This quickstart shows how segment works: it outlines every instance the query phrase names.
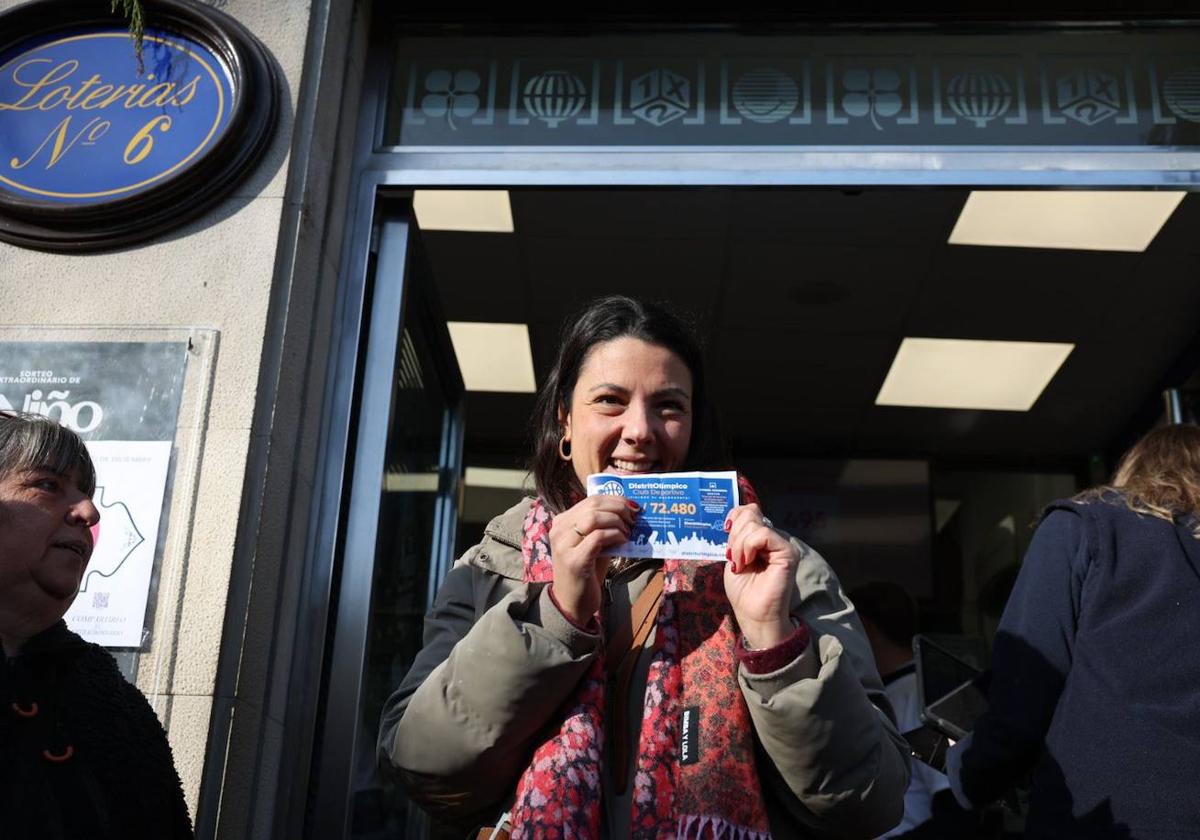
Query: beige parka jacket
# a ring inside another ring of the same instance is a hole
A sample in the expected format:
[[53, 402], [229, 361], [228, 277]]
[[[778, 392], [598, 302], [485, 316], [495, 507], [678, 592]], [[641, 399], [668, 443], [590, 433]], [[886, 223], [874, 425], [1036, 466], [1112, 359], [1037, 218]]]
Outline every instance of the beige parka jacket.
[[[573, 627], [549, 598], [546, 584], [524, 582], [520, 547], [523, 521], [531, 501], [527, 499], [489, 523], [482, 541], [467, 551], [448, 574], [425, 621], [424, 645], [408, 674], [384, 706], [378, 747], [381, 764], [398, 772], [411, 797], [440, 821], [463, 828], [490, 823], [511, 804], [517, 782], [535, 749], [559, 723], [555, 716], [602, 649], [601, 638]], [[737, 678], [755, 728], [757, 762], [774, 838], [874, 838], [899, 823], [910, 772], [907, 746], [896, 730], [862, 627], [830, 567], [814, 550], [793, 539], [801, 552], [791, 610], [810, 625], [810, 648], [790, 664], [770, 674], [751, 674], [738, 665]], [[656, 561], [644, 561], [609, 579], [605, 601], [608, 628], [627, 615]], [[606, 784], [605, 832], [610, 839], [628, 836], [629, 796], [610, 795]], [[627, 700], [632, 740], [640, 730], [647, 656], [643, 656]]]

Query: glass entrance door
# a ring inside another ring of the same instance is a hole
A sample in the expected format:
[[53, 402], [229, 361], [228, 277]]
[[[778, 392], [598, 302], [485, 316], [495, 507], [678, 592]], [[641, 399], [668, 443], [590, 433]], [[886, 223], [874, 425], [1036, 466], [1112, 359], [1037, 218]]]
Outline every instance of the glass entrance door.
[[357, 429], [331, 648], [327, 651], [325, 695], [319, 753], [316, 758], [307, 837], [373, 839], [419, 836], [417, 817], [391, 782], [376, 771], [375, 747], [382, 704], [409, 667], [420, 647], [424, 612], [450, 562], [456, 524], [461, 461], [463, 385], [448, 332], [407, 208], [383, 208], [377, 215], [378, 252], [374, 257], [370, 314], [358, 407]]

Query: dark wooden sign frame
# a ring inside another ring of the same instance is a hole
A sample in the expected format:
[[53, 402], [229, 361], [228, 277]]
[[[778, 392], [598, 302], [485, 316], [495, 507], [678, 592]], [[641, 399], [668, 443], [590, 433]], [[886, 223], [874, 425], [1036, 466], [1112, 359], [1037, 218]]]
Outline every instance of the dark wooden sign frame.
[[[47, 251], [82, 252], [117, 248], [142, 241], [199, 216], [223, 198], [258, 162], [268, 146], [277, 120], [279, 91], [277, 68], [267, 50], [248, 30], [230, 16], [190, 0], [146, 0], [144, 11], [147, 30], [177, 34], [202, 44], [223, 60], [233, 79], [234, 100], [227, 130], [202, 156], [179, 173], [139, 193], [99, 203], [76, 205], [40, 200], [0, 189], [0, 239], [19, 245]], [[0, 53], [34, 37], [91, 25], [124, 25], [124, 20], [97, 0], [37, 0], [0, 15]]]

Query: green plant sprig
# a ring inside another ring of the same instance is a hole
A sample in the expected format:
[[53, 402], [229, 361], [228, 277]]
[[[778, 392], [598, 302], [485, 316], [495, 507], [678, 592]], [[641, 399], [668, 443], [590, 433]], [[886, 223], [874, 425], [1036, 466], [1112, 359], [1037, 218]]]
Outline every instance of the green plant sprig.
[[111, 11], [115, 13], [119, 9], [129, 21], [129, 30], [134, 47], [134, 51], [137, 64], [137, 72], [139, 76], [144, 72], [143, 49], [144, 34], [145, 32], [142, 0], [111, 0]]

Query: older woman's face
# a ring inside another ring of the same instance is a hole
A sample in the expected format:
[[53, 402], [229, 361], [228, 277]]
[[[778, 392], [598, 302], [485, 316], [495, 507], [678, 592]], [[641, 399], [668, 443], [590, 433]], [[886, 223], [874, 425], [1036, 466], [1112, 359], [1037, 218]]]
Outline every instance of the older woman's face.
[[605, 472], [621, 474], [667, 471], [679, 468], [686, 459], [692, 433], [692, 375], [683, 360], [669, 349], [630, 337], [623, 337], [595, 345], [584, 361], [572, 397], [570, 411], [563, 420], [564, 433], [569, 444], [573, 467], [582, 484], [589, 474]]
[[76, 595], [84, 570], [93, 550], [92, 527], [99, 522], [99, 512], [89, 497], [78, 488], [78, 474], [60, 475], [48, 470], [31, 470], [0, 475], [0, 636], [26, 638], [46, 628], [62, 617]]

